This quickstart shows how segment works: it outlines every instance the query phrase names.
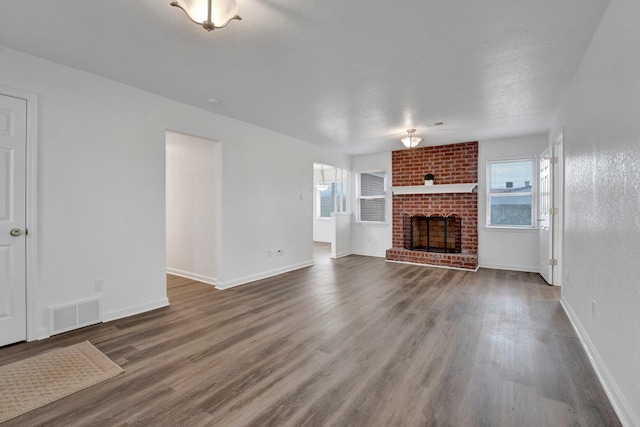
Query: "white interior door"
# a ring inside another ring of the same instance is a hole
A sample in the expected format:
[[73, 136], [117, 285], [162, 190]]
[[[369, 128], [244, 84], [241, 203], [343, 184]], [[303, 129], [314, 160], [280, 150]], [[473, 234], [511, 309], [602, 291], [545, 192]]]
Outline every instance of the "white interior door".
[[26, 187], [26, 117], [27, 105], [25, 100], [7, 96], [0, 95], [0, 346], [20, 341], [26, 340]]
[[539, 214], [537, 221], [539, 230], [539, 267], [540, 273], [547, 283], [552, 284], [553, 280], [552, 274], [553, 270], [552, 235], [553, 220], [552, 209], [552, 178], [551, 157], [549, 147], [540, 154], [539, 162], [538, 210]]

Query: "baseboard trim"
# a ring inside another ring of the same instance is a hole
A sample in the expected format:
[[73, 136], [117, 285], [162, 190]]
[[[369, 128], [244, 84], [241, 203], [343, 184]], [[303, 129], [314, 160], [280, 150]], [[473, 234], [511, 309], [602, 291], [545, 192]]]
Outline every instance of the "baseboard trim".
[[[107, 322], [131, 316], [164, 307], [169, 306], [169, 300], [165, 297], [151, 302], [108, 312], [103, 313], [101, 322]], [[37, 340], [43, 340], [51, 337], [48, 326], [47, 328], [42, 328], [38, 330], [38, 335]]]
[[560, 302], [576, 333], [604, 390], [610, 401], [623, 426], [628, 427], [640, 427], [640, 414], [634, 414], [633, 409], [620, 390], [617, 385], [581, 323], [571, 306], [565, 298], [562, 296]]
[[515, 265], [496, 264], [490, 263], [479, 263], [479, 267], [481, 268], [496, 269], [501, 270], [514, 271], [534, 273], [539, 273], [539, 270], [537, 266], [535, 267]]
[[314, 265], [313, 259], [311, 260], [276, 269], [253, 275], [248, 276], [225, 282], [216, 282], [216, 288], [223, 290], [260, 280], [286, 273], [292, 271], [312, 266]]
[[477, 267], [474, 269], [468, 269], [457, 267], [446, 266], [440, 265], [435, 265], [423, 263], [418, 263], [402, 261], [390, 260], [387, 259], [386, 262], [403, 264], [420, 266], [447, 269], [464, 271], [471, 272], [477, 272], [479, 267]]
[[353, 254], [352, 253], [351, 251], [346, 251], [344, 252], [336, 253], [335, 256], [332, 254], [331, 253], [330, 258], [335, 259], [345, 257]]
[[149, 311], [168, 306], [169, 302], [168, 298], [164, 297], [157, 300], [146, 303], [111, 311], [107, 312], [103, 312], [103, 322], [107, 322], [131, 316], [143, 313]]
[[166, 273], [194, 280], [215, 286], [217, 283], [217, 279], [215, 278], [198, 274], [184, 271], [168, 267], [166, 269]]
[[362, 250], [353, 250], [352, 253], [353, 255], [366, 256], [382, 258], [386, 258], [386, 250], [382, 252], [377, 252]]

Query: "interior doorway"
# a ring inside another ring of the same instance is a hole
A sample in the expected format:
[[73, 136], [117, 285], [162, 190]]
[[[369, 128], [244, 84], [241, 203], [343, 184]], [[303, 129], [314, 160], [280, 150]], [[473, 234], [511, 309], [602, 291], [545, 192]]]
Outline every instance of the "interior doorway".
[[539, 239], [539, 273], [548, 284], [553, 284], [553, 264], [555, 261], [552, 246], [553, 241], [552, 236], [554, 225], [554, 214], [552, 185], [553, 183], [553, 154], [552, 147], [547, 147], [540, 155], [538, 161], [539, 170], [538, 177], [538, 214], [537, 223]]
[[215, 141], [168, 131], [166, 135], [166, 264], [167, 273], [215, 285], [219, 277], [220, 231], [221, 181], [221, 144]]
[[0, 94], [0, 296], [0, 346], [27, 340], [27, 315], [26, 248], [27, 244], [26, 221], [26, 170], [27, 100]]
[[539, 157], [538, 215], [539, 251], [540, 274], [548, 284], [558, 286], [562, 285], [562, 256], [564, 184], [563, 132], [561, 131], [555, 142], [543, 151]]
[[331, 243], [313, 241], [313, 258], [315, 264], [324, 264], [330, 262], [331, 247]]
[[36, 94], [7, 87], [0, 86], [0, 122], [0, 204], [0, 218], [3, 225], [0, 229], [0, 260], [0, 292], [0, 346], [24, 340], [33, 341], [38, 338], [38, 322], [37, 285], [38, 270], [37, 253], [38, 243], [36, 181], [37, 164], [38, 98]]
[[553, 279], [552, 284], [556, 286], [562, 286], [563, 278], [563, 256], [564, 204], [564, 163], [563, 140], [563, 130], [561, 130], [553, 145], [553, 153], [554, 157], [553, 170], [553, 205], [555, 209], [554, 222], [552, 237], [553, 252], [556, 262], [553, 266]]
[[349, 213], [349, 171], [329, 164], [313, 163], [313, 243], [314, 263], [324, 258], [336, 257], [336, 250], [340, 243], [338, 233], [345, 234], [336, 225], [336, 216], [343, 216]]

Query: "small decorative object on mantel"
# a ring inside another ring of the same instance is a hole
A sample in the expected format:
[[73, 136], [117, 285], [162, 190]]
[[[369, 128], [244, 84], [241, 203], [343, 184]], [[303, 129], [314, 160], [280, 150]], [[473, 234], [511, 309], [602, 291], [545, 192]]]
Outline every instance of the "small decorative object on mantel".
[[424, 184], [427, 185], [433, 185], [434, 183], [435, 178], [433, 174], [426, 174], [424, 178]]

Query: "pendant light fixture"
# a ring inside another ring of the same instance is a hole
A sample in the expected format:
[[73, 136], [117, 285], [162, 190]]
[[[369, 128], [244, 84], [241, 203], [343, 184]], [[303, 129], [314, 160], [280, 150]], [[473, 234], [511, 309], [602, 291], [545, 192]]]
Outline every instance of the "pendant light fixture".
[[423, 139], [414, 135], [416, 131], [416, 129], [408, 129], [407, 132], [407, 136], [401, 139], [401, 142], [408, 148], [413, 148], [417, 146]]
[[231, 20], [241, 20], [241, 16], [237, 15], [238, 7], [235, 0], [176, 0], [171, 2], [171, 5], [182, 9], [191, 21], [201, 26], [208, 31], [225, 27]]
[[315, 186], [318, 190], [323, 191], [327, 189], [328, 189], [329, 186], [326, 184], [324, 172], [323, 165], [321, 165], [321, 180], [318, 181]]

